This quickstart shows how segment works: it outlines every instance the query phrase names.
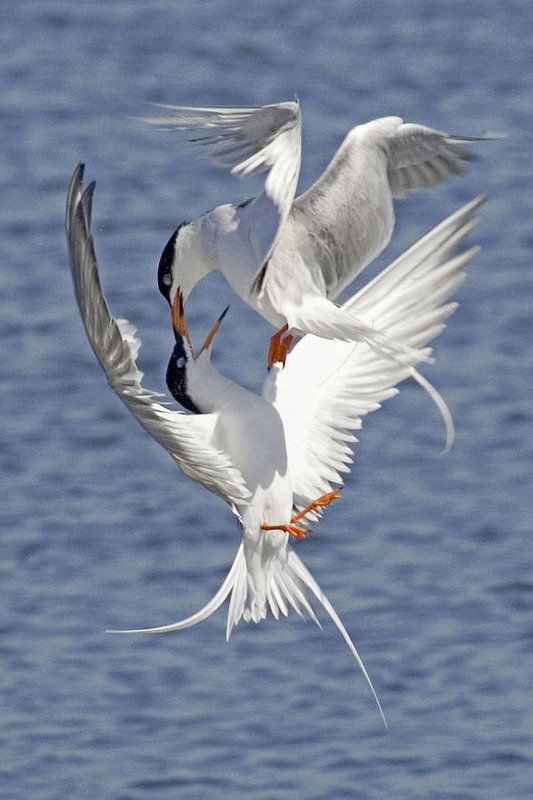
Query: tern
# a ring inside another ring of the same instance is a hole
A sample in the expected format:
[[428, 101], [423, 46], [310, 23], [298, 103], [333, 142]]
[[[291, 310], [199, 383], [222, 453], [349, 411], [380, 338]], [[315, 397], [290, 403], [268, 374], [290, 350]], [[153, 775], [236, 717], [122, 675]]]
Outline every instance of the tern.
[[[136, 361], [141, 344], [132, 325], [112, 317], [101, 289], [91, 229], [91, 211], [94, 182], [84, 189], [81, 164], [73, 175], [67, 199], [66, 227], [75, 292], [87, 336], [112, 388], [146, 430], [168, 451], [186, 475], [223, 497], [242, 524], [243, 537], [232, 566], [220, 589], [203, 608], [185, 619], [166, 625], [120, 632], [155, 633], [186, 629], [210, 617], [229, 596], [227, 639], [240, 619], [259, 623], [270, 610], [276, 619], [290, 609], [319, 623], [311, 603], [313, 597], [320, 602], [341, 633], [364, 676], [383, 715], [375, 690], [353, 643], [335, 609], [289, 543], [290, 536], [304, 537], [307, 522], [319, 519], [324, 507], [336, 499], [351, 460], [351, 446], [356, 440], [352, 432], [361, 427], [363, 417], [398, 392], [395, 385], [409, 376], [409, 366], [391, 361], [365, 344], [305, 336], [288, 355], [285, 369], [276, 362], [267, 378], [260, 396], [223, 377], [211, 364], [211, 347], [223, 317], [216, 322], [197, 354], [193, 350], [184, 316], [182, 291], [177, 287], [172, 305], [175, 344], [167, 371], [167, 384], [174, 397], [192, 413], [185, 414], [157, 401], [155, 393], [145, 388]], [[465, 267], [478, 248], [454, 253], [478, 221], [474, 214], [484, 198], [476, 198], [427, 234], [345, 304], [345, 312], [369, 313], [408, 348], [414, 363], [430, 354], [428, 343], [441, 332], [457, 304], [447, 300], [464, 278]]]
[[298, 101], [254, 107], [195, 107], [159, 105], [160, 113], [142, 120], [167, 129], [193, 132], [193, 138], [217, 163], [230, 168], [232, 173], [243, 177], [266, 171], [264, 190], [257, 196], [238, 204], [226, 203], [177, 228], [163, 250], [159, 266], [159, 288], [171, 304], [179, 285], [186, 301], [194, 285], [212, 270], [219, 270], [238, 296], [278, 329], [270, 341], [269, 365], [285, 358], [293, 334], [311, 333], [324, 338], [366, 342], [392, 359], [405, 356], [406, 346], [393, 341], [390, 333], [381, 332], [373, 315], [358, 314], [354, 308], [341, 312], [333, 301], [388, 244], [394, 227], [394, 198], [445, 182], [450, 176], [462, 173], [472, 156], [464, 144], [479, 138], [445, 134], [420, 124], [408, 123], [393, 115], [352, 127], [323, 174], [306, 192], [295, 198], [301, 159], [301, 115]]
[[109, 631], [116, 633], [157, 633], [187, 628], [209, 617], [231, 593], [227, 626], [227, 639], [240, 619], [258, 622], [267, 616], [267, 605], [277, 619], [291, 607], [301, 616], [307, 616], [321, 626], [309, 599], [310, 593], [320, 602], [343, 636], [371, 691], [386, 727], [387, 723], [380, 702], [364, 665], [347, 631], [331, 603], [298, 556], [287, 544], [289, 536], [305, 537], [305, 517], [338, 498], [339, 490], [333, 488], [296, 511], [281, 417], [272, 404], [219, 374], [210, 364], [211, 347], [222, 318], [215, 323], [197, 356], [193, 355], [183, 310], [182, 295], [177, 291], [172, 313], [176, 342], [166, 374], [171, 391], [192, 414], [185, 414], [155, 400], [158, 394], [142, 386], [142, 375], [136, 362], [141, 343], [134, 326], [124, 319], [114, 319], [102, 291], [91, 228], [92, 203], [95, 182], [83, 187], [84, 166], [80, 164], [73, 174], [68, 191], [66, 215], [66, 232], [76, 299], [90, 344], [113, 389], [138, 421], [167, 451], [186, 475], [225, 499], [242, 524], [243, 539], [226, 580], [208, 605], [188, 619], [170, 625], [144, 629]]

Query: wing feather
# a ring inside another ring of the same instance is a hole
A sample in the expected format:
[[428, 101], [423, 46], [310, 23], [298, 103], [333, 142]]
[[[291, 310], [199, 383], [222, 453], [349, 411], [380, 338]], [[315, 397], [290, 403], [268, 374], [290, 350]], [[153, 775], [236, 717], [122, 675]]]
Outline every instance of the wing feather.
[[386, 246], [392, 233], [394, 224], [393, 198], [438, 185], [463, 172], [473, 156], [466, 144], [495, 137], [489, 136], [478, 139], [449, 135], [420, 124], [406, 123], [399, 117], [384, 117], [356, 126], [349, 132], [325, 171], [309, 189], [294, 200], [291, 218], [298, 231], [302, 256], [309, 267], [321, 273], [325, 283], [328, 298], [335, 299]]
[[481, 141], [484, 137], [475, 138], [449, 135], [423, 125], [402, 122], [392, 134], [386, 137], [388, 177], [393, 197], [402, 197], [405, 193], [437, 185], [445, 181], [453, 175], [460, 175], [466, 170], [468, 163], [473, 157], [471, 151], [462, 144], [467, 141]]
[[91, 346], [108, 379], [110, 385], [144, 429], [161, 444], [186, 474], [232, 503], [244, 503], [250, 495], [241, 474], [225, 453], [214, 448], [210, 442], [215, 420], [215, 415], [186, 415], [155, 400], [156, 394], [141, 385], [142, 375], [137, 366], [136, 359], [141, 344], [133, 325], [125, 320], [116, 320], [111, 315], [100, 284], [97, 261], [90, 226], [94, 183], [83, 189], [83, 166], [79, 165], [73, 175], [68, 192], [66, 216], [67, 239], [76, 298], [84, 326]]
[[398, 392], [396, 385], [411, 375], [410, 369], [431, 352], [427, 344], [445, 328], [445, 321], [458, 305], [446, 300], [463, 279], [466, 266], [478, 249], [472, 248], [458, 255], [453, 254], [476, 223], [475, 213], [484, 199], [479, 197], [448, 218], [416, 243], [345, 303], [343, 308], [357, 314], [371, 316], [376, 327], [407, 347], [413, 355], [405, 363], [395, 362], [369, 348], [366, 344], [322, 339], [306, 334], [288, 355], [286, 367], [282, 370], [276, 365], [271, 371], [264, 388], [264, 396], [269, 398], [282, 417], [286, 436], [289, 466], [294, 488], [295, 506], [300, 509], [341, 481], [352, 460], [351, 446], [356, 440], [351, 432], [362, 427], [362, 418]]
[[198, 133], [190, 140], [206, 148], [209, 156], [216, 162], [231, 169], [232, 173], [245, 177], [269, 170], [265, 185], [265, 192], [277, 206], [282, 207], [292, 204], [300, 167], [301, 149], [301, 116], [298, 101], [254, 107], [194, 107], [157, 104], [162, 113], [146, 117], [141, 120], [162, 128]]

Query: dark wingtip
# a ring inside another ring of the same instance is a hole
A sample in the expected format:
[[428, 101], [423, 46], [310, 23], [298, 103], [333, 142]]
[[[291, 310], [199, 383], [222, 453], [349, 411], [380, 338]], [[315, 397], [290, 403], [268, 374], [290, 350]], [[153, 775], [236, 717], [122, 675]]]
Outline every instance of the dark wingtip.
[[92, 217], [92, 204], [94, 192], [97, 183], [93, 180], [84, 190], [80, 200], [83, 211], [87, 232], [90, 232]]
[[480, 136], [470, 136], [459, 134], [451, 134], [450, 137], [456, 141], [463, 142], [472, 142], [495, 141], [507, 138], [508, 134], [504, 131], [490, 130], [485, 132]]
[[77, 200], [83, 189], [83, 178], [85, 166], [84, 162], [79, 162], [75, 168], [70, 179], [67, 195], [65, 222], [68, 233], [74, 218]]

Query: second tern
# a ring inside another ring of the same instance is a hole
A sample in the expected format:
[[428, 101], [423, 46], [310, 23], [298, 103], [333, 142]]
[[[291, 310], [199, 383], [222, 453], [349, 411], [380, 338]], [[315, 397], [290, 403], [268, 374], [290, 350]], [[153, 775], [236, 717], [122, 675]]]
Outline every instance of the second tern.
[[351, 128], [326, 170], [306, 192], [296, 198], [301, 156], [301, 112], [297, 101], [254, 107], [206, 107], [160, 106], [160, 112], [144, 120], [163, 128], [192, 132], [194, 141], [204, 148], [213, 159], [241, 177], [267, 172], [262, 193], [240, 204], [225, 203], [178, 228], [167, 243], [159, 264], [159, 287], [171, 304], [178, 286], [186, 299], [195, 284], [209, 272], [219, 269], [235, 292], [279, 331], [271, 339], [268, 364], [284, 359], [293, 335], [309, 333], [328, 339], [363, 341], [392, 358], [405, 355], [405, 347], [380, 330], [374, 318], [351, 309], [340, 309], [333, 301], [388, 244], [394, 227], [394, 198], [439, 184], [464, 171], [472, 155], [464, 143], [476, 140], [472, 137], [448, 135], [420, 124], [406, 123], [398, 116], [383, 117]]

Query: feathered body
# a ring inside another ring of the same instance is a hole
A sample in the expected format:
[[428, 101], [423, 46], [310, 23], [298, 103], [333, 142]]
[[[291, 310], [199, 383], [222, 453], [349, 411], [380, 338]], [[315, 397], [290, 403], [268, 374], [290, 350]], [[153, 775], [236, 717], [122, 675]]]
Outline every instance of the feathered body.
[[[206, 348], [194, 359], [191, 346], [181, 339], [176, 344], [167, 373], [167, 384], [174, 397], [184, 406], [200, 414], [212, 414], [214, 419], [212, 443], [219, 450], [228, 454], [232, 462], [244, 477], [251, 497], [245, 502], [234, 504], [234, 509], [243, 527], [243, 553], [247, 569], [245, 585], [238, 588], [239, 601], [235, 607], [235, 618], [228, 622], [229, 630], [241, 618], [258, 622], [267, 615], [267, 597], [271, 592], [272, 577], [277, 567], [282, 570], [287, 560], [288, 533], [278, 530], [261, 530], [261, 524], [290, 524], [293, 508], [293, 497], [282, 421], [276, 409], [262, 398], [221, 375], [211, 364], [211, 348]], [[178, 383], [181, 388], [178, 393], [173, 389]]]

